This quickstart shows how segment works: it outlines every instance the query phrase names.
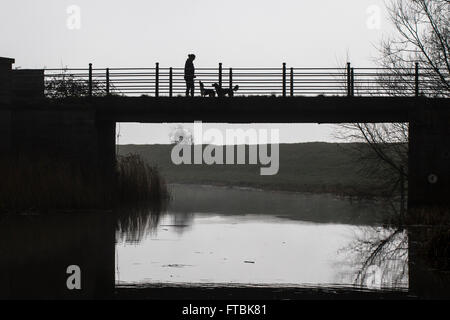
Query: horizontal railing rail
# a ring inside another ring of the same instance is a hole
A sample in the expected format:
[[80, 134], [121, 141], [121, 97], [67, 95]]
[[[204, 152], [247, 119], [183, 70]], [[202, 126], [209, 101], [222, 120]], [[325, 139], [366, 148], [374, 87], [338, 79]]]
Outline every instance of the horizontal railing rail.
[[[302, 68], [288, 67], [284, 63], [278, 68], [226, 68], [220, 63], [217, 68], [197, 68], [195, 74], [195, 95], [200, 96], [200, 80], [206, 88], [213, 89], [212, 84], [216, 83], [225, 88], [239, 87], [235, 94], [237, 96], [279, 96], [283, 97], [296, 96], [418, 96], [449, 97], [448, 74], [444, 77], [448, 84], [432, 69], [421, 68], [418, 64], [411, 68], [353, 68], [349, 63], [346, 68]], [[45, 96], [56, 98], [71, 96], [92, 96], [113, 95], [140, 96], [144, 95], [157, 97], [164, 96], [172, 97], [185, 95], [186, 89], [184, 77], [184, 68], [160, 67], [158, 63], [154, 67], [146, 68], [93, 68], [91, 64], [86, 68], [44, 69]]]

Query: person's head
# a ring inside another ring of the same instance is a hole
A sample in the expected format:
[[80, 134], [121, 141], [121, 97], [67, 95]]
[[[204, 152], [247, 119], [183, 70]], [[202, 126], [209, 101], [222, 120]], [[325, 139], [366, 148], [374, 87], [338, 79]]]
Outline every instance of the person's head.
[[195, 54], [189, 54], [188, 57], [189, 59], [194, 60], [195, 60], [196, 57]]

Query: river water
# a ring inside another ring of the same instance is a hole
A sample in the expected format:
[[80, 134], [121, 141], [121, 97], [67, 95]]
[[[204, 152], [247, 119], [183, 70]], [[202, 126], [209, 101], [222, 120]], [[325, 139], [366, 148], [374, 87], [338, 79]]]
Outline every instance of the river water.
[[[332, 195], [280, 192], [221, 187], [186, 185], [171, 185], [171, 202], [102, 211], [72, 211], [37, 214], [32, 211], [0, 215], [0, 299], [84, 299], [112, 297], [158, 299], [162, 296], [184, 298], [194, 295], [202, 299], [209, 298], [213, 290], [217, 299], [232, 296], [292, 299], [317, 296], [321, 291], [322, 297], [342, 296], [384, 298], [407, 297], [418, 298], [449, 298], [450, 273], [444, 269], [438, 271], [436, 262], [442, 261], [423, 254], [425, 246], [437, 233], [435, 227], [416, 225], [396, 229], [381, 224], [389, 214], [384, 204], [369, 201], [353, 202]], [[73, 279], [78, 279], [80, 289], [72, 290]]]
[[177, 284], [198, 284], [290, 286], [339, 286], [372, 289], [385, 288], [399, 290], [408, 290], [408, 238], [405, 232], [382, 227], [380, 222], [385, 213], [383, 207], [375, 203], [356, 203], [330, 195], [278, 192], [249, 189], [190, 185], [170, 185], [172, 199], [167, 210], [157, 219], [142, 219], [139, 224], [122, 228], [117, 234], [115, 272], [116, 284], [123, 285], [168, 283]]

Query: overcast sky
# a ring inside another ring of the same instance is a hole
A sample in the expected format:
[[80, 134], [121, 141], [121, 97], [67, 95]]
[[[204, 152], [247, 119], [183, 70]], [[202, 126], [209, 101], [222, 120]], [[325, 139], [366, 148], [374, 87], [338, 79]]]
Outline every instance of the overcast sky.
[[[383, 0], [219, 0], [70, 0], [1, 0], [0, 21], [0, 56], [16, 58], [16, 67], [29, 68], [85, 67], [91, 62], [96, 67], [148, 67], [159, 61], [162, 66], [183, 67], [187, 53], [197, 53], [196, 67], [213, 67], [220, 61], [227, 67], [279, 67], [283, 61], [294, 67], [337, 67], [346, 62], [347, 58], [357, 67], [374, 66], [373, 59], [377, 54], [375, 47], [383, 35], [392, 31], [388, 23]], [[121, 124], [121, 143], [167, 143], [171, 126]], [[280, 125], [282, 142], [311, 141], [332, 141], [333, 127], [325, 125]], [[80, 19], [76, 19], [78, 10]]]

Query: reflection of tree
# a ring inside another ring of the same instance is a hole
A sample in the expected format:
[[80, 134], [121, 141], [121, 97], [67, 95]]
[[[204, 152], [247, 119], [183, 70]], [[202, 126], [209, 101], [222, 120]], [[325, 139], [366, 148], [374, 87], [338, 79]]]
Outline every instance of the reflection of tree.
[[117, 238], [127, 242], [139, 242], [148, 234], [154, 231], [160, 221], [161, 212], [165, 212], [167, 203], [171, 199], [164, 180], [157, 169], [146, 164], [139, 155], [130, 154], [126, 156], [121, 156], [117, 158], [117, 177], [115, 197], [116, 206], [115, 210]]
[[184, 212], [176, 212], [172, 213], [172, 226], [176, 228], [176, 232], [180, 235], [189, 227], [193, 224], [193, 219], [194, 221], [195, 214], [191, 212], [186, 211]]
[[122, 206], [115, 209], [116, 227], [116, 235], [117, 241], [123, 241], [129, 243], [138, 243], [145, 239], [148, 235], [155, 234], [157, 229], [161, 224], [162, 217], [166, 215], [171, 219], [170, 225], [163, 225], [166, 227], [173, 227], [178, 234], [182, 234], [186, 229], [192, 225], [195, 214], [191, 212], [172, 212], [168, 213], [167, 209], [170, 199], [164, 199], [143, 204]]
[[377, 284], [379, 287], [402, 288], [406, 287], [408, 283], [408, 238], [405, 230], [379, 227], [360, 227], [355, 233], [355, 240], [347, 247], [341, 250], [348, 255], [348, 257], [352, 264], [358, 267], [358, 271], [354, 280], [355, 285], [366, 287], [369, 279], [372, 274], [373, 266], [377, 267], [380, 274], [381, 283]]
[[117, 208], [115, 211], [116, 219], [116, 235], [117, 241], [123, 241], [131, 243], [137, 243], [143, 240], [148, 235], [153, 233], [157, 228], [161, 218], [161, 215], [165, 212], [167, 204], [167, 200], [155, 201], [157, 202], [136, 205]]

